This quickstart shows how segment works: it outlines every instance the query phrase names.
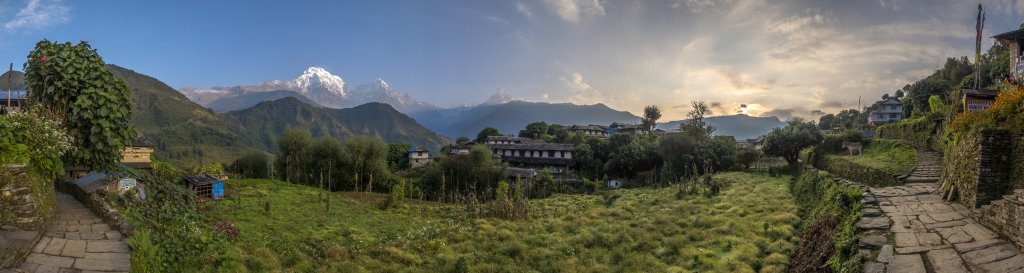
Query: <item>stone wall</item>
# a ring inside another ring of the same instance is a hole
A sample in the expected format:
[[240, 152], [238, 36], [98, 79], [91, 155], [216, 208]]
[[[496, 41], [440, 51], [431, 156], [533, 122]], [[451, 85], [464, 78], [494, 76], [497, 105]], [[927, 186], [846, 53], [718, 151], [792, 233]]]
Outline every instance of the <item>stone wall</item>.
[[983, 129], [978, 134], [961, 136], [958, 140], [947, 147], [945, 155], [942, 179], [943, 183], [951, 183], [955, 188], [954, 196], [960, 203], [969, 208], [975, 208], [987, 204], [1013, 189], [1015, 183], [1010, 180], [1013, 165], [1011, 155], [1014, 143], [1009, 132], [1004, 130], [990, 129]]
[[53, 186], [36, 185], [38, 181], [34, 181], [27, 169], [22, 165], [5, 165], [0, 170], [0, 224], [7, 226], [13, 226], [21, 229], [36, 230], [45, 227], [55, 212], [54, 190]]
[[1014, 243], [1018, 246], [1024, 246], [1024, 189], [1017, 189], [1011, 195], [1007, 195], [986, 205], [982, 206], [976, 210], [972, 217], [982, 224], [994, 230]]
[[25, 259], [35, 245], [39, 241], [48, 225], [56, 213], [56, 208], [54, 187], [36, 176], [22, 165], [5, 165], [0, 168], [0, 268], [6, 268], [15, 266]]

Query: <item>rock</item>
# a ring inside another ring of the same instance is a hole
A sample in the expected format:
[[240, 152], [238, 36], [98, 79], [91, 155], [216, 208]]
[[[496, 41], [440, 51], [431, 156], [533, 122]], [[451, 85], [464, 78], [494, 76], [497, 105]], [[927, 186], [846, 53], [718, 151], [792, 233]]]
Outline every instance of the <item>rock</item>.
[[868, 273], [885, 273], [885, 271], [886, 265], [881, 263], [873, 262], [865, 262], [863, 266], [863, 271], [861, 272]]
[[887, 238], [882, 235], [866, 235], [859, 238], [858, 246], [862, 248], [876, 249], [880, 248], [887, 242]]
[[879, 209], [871, 208], [867, 208], [869, 209], [863, 209], [862, 212], [862, 216], [867, 217], [873, 217], [882, 216], [882, 211]]
[[914, 254], [908, 255], [898, 255], [894, 256], [893, 261], [888, 265], [889, 272], [912, 273], [926, 273], [926, 271], [923, 260], [920, 255]]
[[887, 244], [883, 246], [882, 247], [876, 259], [876, 261], [883, 263], [889, 263], [891, 262], [893, 258], [894, 250], [893, 246], [891, 244]]

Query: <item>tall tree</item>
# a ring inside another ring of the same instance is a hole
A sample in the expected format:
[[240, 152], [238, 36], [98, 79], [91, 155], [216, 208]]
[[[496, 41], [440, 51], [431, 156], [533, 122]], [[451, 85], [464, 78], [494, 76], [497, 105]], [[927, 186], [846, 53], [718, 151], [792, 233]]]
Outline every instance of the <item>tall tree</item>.
[[767, 155], [783, 157], [790, 165], [794, 165], [798, 163], [800, 150], [821, 143], [824, 137], [821, 132], [813, 123], [804, 121], [802, 118], [797, 117], [789, 120], [784, 128], [777, 128], [765, 135], [762, 150]]
[[549, 127], [547, 123], [543, 121], [537, 121], [539, 122], [534, 122], [527, 125], [525, 129], [520, 131], [518, 136], [523, 137], [535, 139], [544, 139], [548, 134], [548, 129]]
[[709, 137], [714, 132], [714, 128], [706, 123], [704, 119], [706, 115], [710, 113], [710, 108], [705, 101], [691, 101], [692, 109], [687, 114], [687, 121], [680, 124], [680, 130], [694, 137]]
[[656, 105], [649, 105], [644, 108], [644, 114], [642, 120], [643, 125], [649, 131], [653, 131], [657, 121], [662, 116], [660, 108]]

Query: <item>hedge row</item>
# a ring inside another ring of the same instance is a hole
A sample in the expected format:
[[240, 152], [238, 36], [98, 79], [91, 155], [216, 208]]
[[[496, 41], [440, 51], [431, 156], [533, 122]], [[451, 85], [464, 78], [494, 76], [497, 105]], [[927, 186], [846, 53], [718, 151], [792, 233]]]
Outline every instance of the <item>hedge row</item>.
[[877, 138], [885, 139], [902, 140], [916, 147], [931, 147], [931, 138], [935, 125], [934, 116], [923, 116], [883, 125], [878, 127], [876, 131]]
[[863, 165], [845, 158], [833, 156], [817, 156], [812, 162], [814, 166], [820, 169], [828, 171], [838, 176], [873, 187], [880, 187], [901, 185], [904, 183], [899, 178], [900, 174], [894, 174], [884, 170]]

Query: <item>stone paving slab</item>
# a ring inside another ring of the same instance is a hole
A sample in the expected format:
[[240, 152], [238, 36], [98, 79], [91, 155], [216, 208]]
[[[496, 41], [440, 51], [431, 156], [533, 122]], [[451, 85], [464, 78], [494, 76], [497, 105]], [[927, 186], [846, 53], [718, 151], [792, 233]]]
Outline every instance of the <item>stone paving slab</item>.
[[21, 264], [17, 270], [10, 269], [0, 269], [0, 273], [5, 273], [9, 270], [13, 272], [38, 273], [53, 272], [57, 273], [70, 272], [127, 272], [131, 270], [131, 265], [130, 261], [131, 251], [120, 232], [113, 230], [98, 217], [71, 196], [63, 193], [57, 193], [59, 213], [56, 220], [48, 229], [45, 236], [35, 245], [25, 262]]
[[[1024, 272], [1024, 256], [1014, 245], [1003, 239], [996, 233], [968, 217], [970, 212], [963, 205], [947, 203], [937, 194], [939, 185], [935, 183], [913, 183], [900, 186], [877, 188], [868, 188], [864, 198], [878, 203], [878, 211], [865, 209], [871, 215], [862, 218], [856, 225], [862, 233], [861, 249], [878, 256], [866, 258], [864, 272], [926, 272], [930, 273], [951, 272]], [[879, 229], [892, 236], [894, 245], [883, 245], [879, 251], [876, 241]]]

